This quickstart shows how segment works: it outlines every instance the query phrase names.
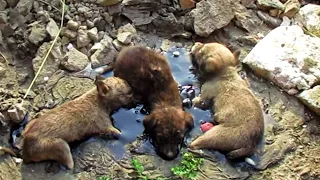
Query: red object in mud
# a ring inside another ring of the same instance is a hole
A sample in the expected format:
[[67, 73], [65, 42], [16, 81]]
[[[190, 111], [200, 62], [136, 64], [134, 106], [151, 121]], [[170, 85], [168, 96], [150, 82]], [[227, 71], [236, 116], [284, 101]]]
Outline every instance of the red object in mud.
[[206, 122], [202, 124], [201, 125], [200, 127], [202, 131], [204, 133], [209, 130], [213, 127], [213, 124], [208, 122]]

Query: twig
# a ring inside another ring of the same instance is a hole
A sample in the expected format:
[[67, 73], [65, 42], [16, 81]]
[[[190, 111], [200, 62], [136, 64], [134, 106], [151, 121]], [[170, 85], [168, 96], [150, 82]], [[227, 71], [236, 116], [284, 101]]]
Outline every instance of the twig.
[[9, 62], [5, 56], [1, 51], [0, 54], [3, 58], [5, 60], [7, 67], [9, 63]]
[[[36, 0], [40, 2], [41, 2], [50, 6], [61, 13], [62, 13], [61, 10], [54, 6], [49, 3], [42, 0]], [[63, 4], [64, 4], [64, 3], [63, 2]]]
[[61, 23], [60, 28], [57, 34], [48, 51], [40, 67], [32, 81], [24, 97], [24, 99], [26, 98], [32, 87], [35, 81], [42, 69], [50, 53], [58, 38], [63, 27], [64, 16], [65, 12], [65, 0], [63, 0], [62, 5], [62, 12]]

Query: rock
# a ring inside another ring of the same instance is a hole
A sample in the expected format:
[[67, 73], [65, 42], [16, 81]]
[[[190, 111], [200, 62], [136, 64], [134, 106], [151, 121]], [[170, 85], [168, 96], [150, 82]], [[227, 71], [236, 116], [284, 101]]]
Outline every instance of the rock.
[[77, 31], [80, 25], [78, 25], [80, 24], [72, 20], [69, 20], [67, 23], [67, 28], [73, 31]]
[[231, 4], [231, 0], [221, 0], [217, 1], [201, 1], [196, 4], [196, 8], [192, 10], [192, 14], [194, 19], [194, 29], [196, 34], [200, 36], [206, 37], [210, 35], [214, 30], [219, 29], [227, 25], [234, 17], [234, 12], [232, 11]]
[[0, 11], [6, 10], [5, 9], [7, 5], [7, 2], [4, 0], [0, 0]]
[[117, 35], [117, 40], [122, 43], [126, 45], [130, 44], [131, 40], [132, 40], [132, 36], [131, 32], [124, 32]]
[[259, 170], [263, 170], [277, 163], [284, 158], [286, 154], [295, 150], [296, 149], [296, 145], [293, 138], [291, 137], [290, 136], [290, 135], [283, 134], [278, 137], [278, 138], [273, 144], [266, 146], [265, 146], [260, 158], [260, 160], [255, 168]]
[[124, 44], [117, 39], [114, 39], [116, 40], [112, 40], [114, 41], [112, 42], [117, 51], [121, 51], [122, 48], [128, 46], [128, 44]]
[[105, 6], [109, 6], [117, 4], [121, 2], [123, 0], [97, 0], [97, 3], [100, 5]]
[[309, 109], [313, 111], [318, 115], [320, 116], [320, 85], [318, 85], [309, 90], [305, 90], [296, 96], [309, 108]]
[[77, 41], [77, 48], [81, 48], [87, 46], [91, 41], [91, 40], [88, 35], [87, 30], [80, 29], [78, 30]]
[[88, 31], [88, 35], [91, 40], [95, 42], [98, 42], [99, 38], [98, 31], [99, 30], [95, 27], [89, 30]]
[[71, 31], [73, 30], [66, 29], [63, 33], [64, 36], [70, 39], [75, 39], [77, 36], [77, 32]]
[[300, 4], [299, 0], [289, 0], [283, 5], [285, 5], [285, 9], [284, 12], [281, 13], [281, 16], [286, 16], [290, 18], [292, 18], [299, 12], [300, 8]]
[[180, 22], [178, 21], [173, 13], [169, 13], [165, 16], [160, 16], [160, 15], [153, 20], [152, 22], [155, 27], [155, 29], [157, 33], [158, 34], [167, 36], [168, 35], [171, 37], [183, 34], [185, 32], [183, 22]]
[[[7, 12], [5, 11], [0, 11], [0, 24], [6, 24], [8, 21]], [[0, 25], [0, 29], [1, 31], [1, 27]]]
[[19, 1], [15, 8], [17, 9], [19, 13], [25, 16], [29, 14], [32, 8], [32, 6], [34, 2], [34, 0], [19, 0]]
[[[27, 20], [26, 16], [21, 14], [18, 10], [18, 9], [15, 8], [10, 11], [8, 15], [9, 15], [9, 21], [11, 28], [15, 30], [17, 28], [23, 25], [24, 25], [24, 24]], [[35, 23], [37, 23], [36, 21]]]
[[118, 53], [114, 46], [113, 45], [113, 40], [109, 36], [105, 35], [103, 39], [100, 41], [101, 45], [99, 49], [95, 51], [95, 53], [90, 57], [93, 69], [94, 68], [104, 65], [107, 65], [114, 62], [115, 59]]
[[[51, 77], [59, 68], [60, 62], [62, 58], [61, 45], [58, 41], [53, 47], [46, 61], [45, 66], [43, 66], [42, 70], [36, 80], [35, 84], [40, 84], [45, 82], [44, 77]], [[39, 70], [39, 68], [45, 57], [53, 41], [49, 42], [44, 42], [39, 48], [34, 59], [33, 60], [33, 69], [35, 73]]]
[[0, 163], [1, 175], [1, 179], [10, 179], [14, 180], [23, 179], [23, 176], [19, 169], [21, 169], [17, 165], [13, 158], [8, 155], [1, 155], [0, 158]]
[[281, 20], [275, 17], [270, 16], [267, 12], [261, 11], [257, 11], [257, 13], [258, 17], [266, 23], [269, 27], [274, 28], [280, 26], [280, 25], [282, 22]]
[[5, 70], [7, 69], [1, 66], [0, 67], [0, 78], [4, 77], [4, 75], [5, 75], [7, 70]]
[[302, 29], [296, 25], [291, 26], [281, 26], [274, 29], [261, 40], [257, 44], [242, 62], [249, 65], [255, 73], [273, 82], [287, 92], [297, 92], [297, 90], [305, 90], [320, 82], [320, 53], [319, 49], [320, 43], [320, 38], [305, 35]]
[[59, 105], [67, 101], [69, 101], [83, 94], [88, 91], [92, 88], [94, 87], [94, 83], [91, 79], [85, 78], [80, 78], [69, 76], [64, 76], [61, 78], [59, 78], [55, 86], [52, 90], [52, 94], [55, 102]]
[[137, 33], [137, 32], [133, 25], [129, 23], [127, 23], [127, 24], [118, 28], [117, 33], [119, 34], [125, 32], [129, 32], [133, 35], [136, 35]]
[[66, 54], [64, 57], [63, 61], [61, 63], [64, 67], [70, 71], [80, 71], [84, 69], [87, 65], [89, 62], [89, 60], [87, 56], [79, 51], [75, 48], [71, 48]]
[[49, 22], [46, 27], [46, 30], [49, 35], [50, 35], [52, 41], [56, 36], [57, 36], [59, 32], [59, 28], [56, 23], [51, 17], [49, 20]]
[[308, 5], [303, 6], [295, 17], [294, 20], [296, 23], [299, 23], [307, 29], [308, 31], [317, 36], [320, 37], [320, 18], [319, 14], [320, 10], [320, 5], [310, 4], [306, 4]]
[[257, 0], [257, 4], [260, 9], [266, 10], [273, 9], [273, 8], [278, 9], [282, 11], [286, 10], [285, 9], [285, 7], [283, 3], [282, 3], [278, 0]]
[[9, 6], [11, 7], [15, 7], [17, 4], [19, 0], [6, 0]]
[[238, 3], [235, 9], [236, 9], [235, 17], [237, 21], [235, 21], [235, 24], [240, 27], [253, 34], [255, 34], [254, 32], [260, 29], [259, 27], [262, 23], [262, 20], [258, 17], [256, 12], [250, 9], [246, 9], [243, 5], [239, 4]]
[[27, 112], [31, 110], [31, 106], [29, 102], [28, 101], [25, 101], [18, 103], [11, 106], [10, 109], [8, 109], [7, 113], [11, 121], [12, 121], [17, 124], [20, 124], [23, 120]]
[[[151, 12], [152, 11], [144, 10], [146, 11], [141, 11], [135, 7], [133, 6], [125, 6], [124, 8], [123, 6], [123, 10], [122, 14], [131, 20], [133, 25], [136, 26], [138, 26], [150, 24], [155, 17], [156, 16], [150, 16]], [[153, 12], [152, 14], [154, 14]]]
[[79, 12], [77, 13], [84, 14], [88, 12], [92, 10], [88, 7], [84, 6], [79, 6], [81, 7], [78, 7], [77, 11]]
[[40, 45], [38, 44], [43, 41], [45, 38], [47, 34], [46, 33], [46, 29], [44, 25], [40, 24], [36, 24], [32, 26], [30, 35], [28, 37], [29, 41], [36, 45]]
[[189, 9], [194, 8], [196, 4], [194, 0], [179, 0], [181, 9]]

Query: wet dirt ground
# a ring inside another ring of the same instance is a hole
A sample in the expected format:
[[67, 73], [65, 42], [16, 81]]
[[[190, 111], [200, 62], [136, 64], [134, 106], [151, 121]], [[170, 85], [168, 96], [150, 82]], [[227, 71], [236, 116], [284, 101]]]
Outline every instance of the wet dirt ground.
[[[259, 163], [255, 169], [242, 162], [228, 162], [221, 153], [206, 151], [206, 158], [196, 179], [298, 179], [320, 179], [320, 119], [303, 106], [296, 98], [286, 94], [270, 83], [254, 75], [245, 67], [240, 73], [248, 78], [252, 89], [262, 101], [266, 115], [266, 127], [264, 145], [252, 158]], [[131, 157], [135, 157], [144, 165], [146, 174], [153, 179], [160, 177], [173, 177], [169, 168], [180, 162], [180, 157], [169, 163], [156, 156], [150, 143], [140, 136], [143, 131], [142, 120], [145, 114], [141, 113], [142, 106], [130, 109], [121, 109], [113, 114], [114, 125], [121, 130], [122, 134], [119, 140], [109, 140], [98, 137], [94, 137], [71, 145], [75, 166], [74, 171], [62, 169], [56, 162], [45, 162], [30, 164], [17, 163], [10, 155], [1, 155], [0, 160], [0, 179], [24, 179], [28, 180], [43, 179], [96, 179], [102, 176], [106, 176], [115, 179], [137, 179], [131, 164]], [[58, 93], [46, 94], [45, 87], [41, 99], [54, 99], [61, 103], [76, 97], [93, 86], [91, 79], [77, 78], [59, 74], [55, 76], [58, 80], [53, 86], [53, 91]], [[171, 47], [166, 54], [174, 76], [181, 86], [195, 85], [195, 96], [199, 93], [196, 77], [189, 70], [190, 64], [187, 54], [188, 50]], [[201, 133], [199, 126], [201, 120], [209, 121], [211, 117], [211, 112], [192, 108], [185, 108], [195, 116], [195, 126], [186, 140], [187, 144], [196, 136]], [[1, 146], [8, 146], [9, 133], [3, 130], [1, 135]], [[180, 57], [174, 57], [173, 51], [179, 51]], [[68, 89], [60, 90], [67, 84], [71, 84]], [[112, 76], [112, 71], [104, 76]], [[184, 147], [182, 151], [187, 151]]]

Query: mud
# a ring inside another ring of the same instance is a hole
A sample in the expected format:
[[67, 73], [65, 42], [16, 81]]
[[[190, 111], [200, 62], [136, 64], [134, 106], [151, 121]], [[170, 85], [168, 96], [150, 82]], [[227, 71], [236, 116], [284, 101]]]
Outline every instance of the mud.
[[[319, 179], [320, 171], [319, 143], [320, 130], [319, 117], [314, 115], [295, 98], [281, 91], [268, 82], [257, 77], [244, 67], [239, 67], [240, 72], [243, 77], [247, 77], [255, 94], [262, 100], [266, 116], [266, 130], [264, 139], [258, 152], [251, 157], [258, 165], [254, 168], [243, 161], [233, 162], [227, 161], [222, 154], [212, 151], [195, 152], [196, 155], [206, 158], [196, 179]], [[54, 162], [47, 162], [35, 163], [26, 165], [7, 155], [1, 156], [0, 161], [0, 179], [55, 179], [95, 179], [104, 176], [114, 179], [138, 179], [131, 165], [131, 158], [135, 157], [144, 165], [145, 169], [144, 173], [152, 179], [160, 177], [167, 177], [175, 179], [169, 169], [178, 164], [181, 157], [171, 161], [164, 161], [156, 155], [146, 137], [142, 136], [143, 128], [142, 121], [145, 111], [141, 105], [135, 108], [127, 109], [123, 108], [113, 114], [114, 125], [121, 130], [122, 134], [119, 140], [109, 140], [98, 137], [94, 137], [71, 145], [75, 166], [74, 171], [66, 170]], [[54, 74], [47, 85], [36, 89], [34, 94], [28, 99], [33, 105], [33, 111], [30, 117], [34, 117], [40, 110], [50, 108], [74, 98], [80, 95], [93, 85], [92, 79], [73, 77], [62, 71]], [[181, 94], [185, 99], [199, 95], [199, 85], [196, 78], [189, 70], [191, 64], [188, 58], [188, 49], [169, 46], [166, 56], [173, 71], [174, 78], [179, 82], [181, 89]], [[190, 104], [186, 103], [186, 110], [191, 112], [195, 117], [195, 126], [186, 139], [186, 145], [194, 138], [202, 133], [199, 127], [202, 121], [209, 121], [212, 113], [198, 109], [190, 108]], [[10, 86], [11, 91], [1, 94], [3, 99], [15, 99], [22, 96], [23, 92], [19, 93], [17, 82], [13, 81], [16, 77], [16, 72], [12, 70], [13, 75], [1, 82], [2, 88]], [[8, 129], [2, 129], [0, 142], [2, 146], [8, 146], [9, 133]], [[186, 93], [190, 85], [193, 85], [194, 93]], [[174, 51], [181, 53], [177, 58], [173, 56]], [[105, 77], [112, 76], [112, 72], [104, 74]], [[185, 145], [181, 151], [187, 151]]]

